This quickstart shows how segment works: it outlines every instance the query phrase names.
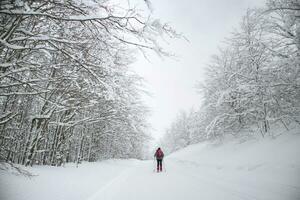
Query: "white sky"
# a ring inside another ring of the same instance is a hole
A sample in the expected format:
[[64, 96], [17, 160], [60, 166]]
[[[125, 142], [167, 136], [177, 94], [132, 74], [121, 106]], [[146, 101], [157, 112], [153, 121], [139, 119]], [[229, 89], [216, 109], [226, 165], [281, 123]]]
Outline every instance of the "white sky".
[[180, 110], [188, 110], [193, 107], [197, 108], [200, 105], [201, 99], [200, 95], [196, 93], [195, 86], [203, 77], [203, 69], [210, 60], [210, 56], [218, 52], [218, 46], [221, 46], [224, 38], [229, 36], [234, 27], [238, 26], [248, 7], [263, 6], [266, 0], [169, 0], [151, 0], [154, 9], [153, 16], [171, 24], [178, 32], [182, 32], [188, 38], [190, 42], [182, 40], [171, 40], [163, 46], [167, 49], [179, 55], [177, 60], [167, 58], [163, 60], [156, 56], [150, 56], [150, 63], [142, 55], [133, 66], [135, 71], [147, 81], [147, 90], [152, 93], [152, 97], [145, 97], [146, 103], [152, 110], [152, 114], [149, 121], [153, 127], [152, 134], [156, 139], [163, 135]]

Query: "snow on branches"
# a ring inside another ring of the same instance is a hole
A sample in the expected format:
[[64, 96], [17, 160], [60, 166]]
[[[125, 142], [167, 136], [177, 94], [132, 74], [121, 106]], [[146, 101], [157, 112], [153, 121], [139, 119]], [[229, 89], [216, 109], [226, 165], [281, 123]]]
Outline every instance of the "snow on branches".
[[166, 55], [165, 51], [161, 48], [157, 38], [165, 36], [175, 37], [179, 36], [172, 28], [150, 17], [134, 8], [112, 4], [111, 1], [91, 0], [80, 1], [74, 0], [66, 1], [62, 0], [52, 1], [45, 0], [35, 1], [25, 1], [21, 0], [0, 2], [0, 123], [1, 161], [31, 165], [36, 164], [61, 165], [66, 162], [79, 162], [83, 160], [92, 161], [99, 159], [114, 157], [141, 157], [141, 149], [146, 140], [146, 123], [145, 118], [147, 111], [140, 98], [140, 81], [134, 73], [128, 73], [128, 66], [134, 59], [133, 50], [138, 49], [154, 51], [159, 54]]
[[[262, 136], [273, 136], [274, 130], [279, 128], [290, 129], [300, 126], [300, 20], [300, 3], [296, 0], [268, 0], [265, 9], [249, 9], [241, 22], [241, 26], [232, 33], [231, 37], [226, 39], [226, 45], [212, 58], [212, 62], [206, 67], [206, 78], [197, 88], [203, 97], [203, 102], [200, 108], [196, 113], [192, 112], [185, 114], [187, 117], [180, 116], [169, 129], [163, 142], [171, 152], [190, 143], [210, 139], [222, 138], [227, 135], [242, 136], [248, 137], [258, 134]], [[196, 137], [186, 137], [191, 129], [183, 128], [183, 124], [190, 125], [197, 132]]]

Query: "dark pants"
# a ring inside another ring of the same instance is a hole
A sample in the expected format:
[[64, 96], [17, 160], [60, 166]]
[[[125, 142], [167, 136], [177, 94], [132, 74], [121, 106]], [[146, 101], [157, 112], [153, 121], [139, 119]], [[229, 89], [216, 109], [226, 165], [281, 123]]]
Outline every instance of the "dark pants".
[[157, 171], [162, 171], [162, 159], [157, 159]]

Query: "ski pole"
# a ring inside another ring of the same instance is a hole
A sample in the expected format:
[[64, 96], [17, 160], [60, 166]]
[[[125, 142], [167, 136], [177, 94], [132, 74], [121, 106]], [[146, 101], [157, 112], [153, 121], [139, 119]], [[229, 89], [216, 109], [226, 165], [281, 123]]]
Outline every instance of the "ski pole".
[[156, 168], [156, 167], [155, 156], [153, 160], [154, 166], [153, 172], [155, 172]]
[[164, 172], [166, 172], [166, 169], [164, 159], [162, 160]]

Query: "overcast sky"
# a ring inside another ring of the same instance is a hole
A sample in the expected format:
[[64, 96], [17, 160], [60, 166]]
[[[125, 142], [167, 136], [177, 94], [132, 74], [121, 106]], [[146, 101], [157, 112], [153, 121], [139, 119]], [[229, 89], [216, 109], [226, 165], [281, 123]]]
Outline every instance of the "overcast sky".
[[153, 13], [154, 17], [159, 18], [164, 22], [170, 23], [178, 32], [182, 32], [188, 38], [189, 42], [182, 40], [175, 40], [169, 41], [169, 44], [164, 44], [165, 48], [174, 52], [178, 56], [177, 60], [173, 59], [162, 59], [156, 56], [150, 56], [150, 62], [146, 60], [143, 56], [139, 57], [137, 62], [133, 66], [135, 71], [145, 79], [147, 83], [147, 89], [152, 93], [152, 97], [145, 97], [146, 104], [152, 109], [152, 114], [149, 120], [153, 128], [152, 133], [155, 138], [161, 137], [179, 112], [181, 110], [188, 110], [193, 107], [196, 108], [200, 105], [201, 99], [200, 95], [195, 91], [195, 84], [203, 78], [203, 70], [213, 54], [218, 53], [218, 47], [222, 45], [224, 38], [229, 36], [231, 31], [238, 26], [248, 7], [260, 7], [264, 5], [265, 0], [167, 0], [151, 0], [154, 9]]

